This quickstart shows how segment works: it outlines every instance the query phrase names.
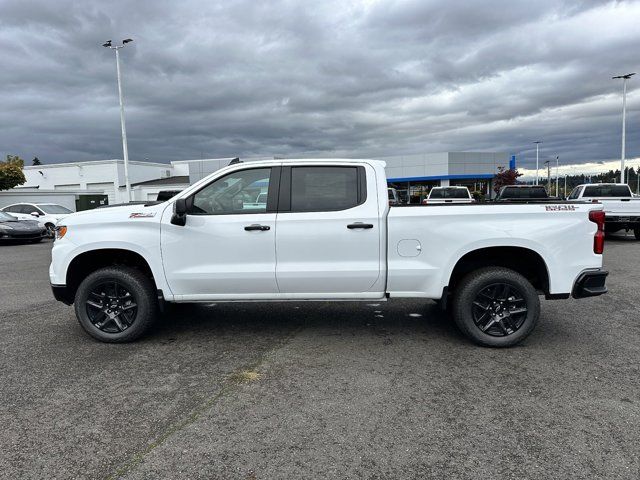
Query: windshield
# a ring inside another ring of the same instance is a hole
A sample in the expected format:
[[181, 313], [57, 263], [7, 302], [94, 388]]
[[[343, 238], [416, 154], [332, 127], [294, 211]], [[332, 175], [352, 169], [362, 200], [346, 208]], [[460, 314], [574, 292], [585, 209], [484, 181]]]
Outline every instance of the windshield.
[[0, 211], [0, 222], [9, 221], [13, 221], [17, 220], [16, 217], [15, 217], [4, 212]]
[[73, 213], [72, 211], [60, 205], [52, 204], [39, 204], [38, 207], [46, 213], [49, 214], [68, 214]]

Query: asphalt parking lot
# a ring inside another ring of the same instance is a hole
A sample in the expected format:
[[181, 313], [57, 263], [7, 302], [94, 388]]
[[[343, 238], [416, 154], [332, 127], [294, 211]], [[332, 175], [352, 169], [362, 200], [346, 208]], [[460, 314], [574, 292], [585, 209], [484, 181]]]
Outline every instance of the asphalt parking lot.
[[250, 479], [299, 478], [585, 478], [640, 478], [640, 242], [619, 236], [606, 242], [605, 263], [610, 272], [607, 296], [576, 301], [544, 301], [539, 327], [521, 346], [505, 350], [486, 349], [470, 345], [434, 305], [411, 300], [378, 304], [330, 303], [296, 304], [224, 304], [173, 308], [151, 335], [132, 345], [99, 344], [86, 336], [76, 322], [73, 309], [52, 300], [47, 273], [51, 243], [0, 246], [0, 478], [229, 478]]

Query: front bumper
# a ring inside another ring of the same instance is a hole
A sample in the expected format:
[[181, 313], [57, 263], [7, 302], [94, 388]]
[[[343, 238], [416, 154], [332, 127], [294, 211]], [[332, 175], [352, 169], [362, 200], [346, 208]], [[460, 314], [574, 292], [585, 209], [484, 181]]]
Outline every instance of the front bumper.
[[67, 305], [72, 305], [74, 299], [73, 299], [67, 286], [65, 285], [57, 285], [51, 284], [53, 295], [56, 300], [61, 302]]
[[8, 241], [12, 242], [21, 241], [29, 241], [40, 240], [46, 237], [46, 232], [27, 232], [29, 233], [22, 232], [18, 233], [2, 231], [0, 234], [0, 241]]
[[607, 289], [605, 282], [608, 272], [603, 270], [592, 270], [583, 272], [579, 275], [574, 284], [572, 295], [576, 299], [594, 296], [598, 296], [607, 293]]

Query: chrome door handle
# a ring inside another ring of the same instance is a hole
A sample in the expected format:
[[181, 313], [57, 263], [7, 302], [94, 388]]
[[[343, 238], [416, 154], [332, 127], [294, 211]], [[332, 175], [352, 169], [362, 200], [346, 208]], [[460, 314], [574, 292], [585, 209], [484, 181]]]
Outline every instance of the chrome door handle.
[[247, 231], [266, 231], [270, 230], [270, 226], [266, 225], [253, 224], [251, 225], [246, 226], [243, 228]]

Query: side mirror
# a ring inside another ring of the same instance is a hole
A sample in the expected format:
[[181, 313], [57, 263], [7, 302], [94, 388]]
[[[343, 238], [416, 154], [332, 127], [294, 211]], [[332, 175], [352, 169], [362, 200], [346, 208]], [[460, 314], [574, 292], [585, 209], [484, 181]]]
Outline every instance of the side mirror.
[[174, 203], [174, 211], [173, 215], [171, 219], [171, 224], [182, 226], [186, 226], [187, 212], [187, 203], [185, 198], [179, 198]]
[[38, 212], [34, 211], [35, 212], [31, 212], [30, 215], [35, 217], [39, 217], [41, 215]]

